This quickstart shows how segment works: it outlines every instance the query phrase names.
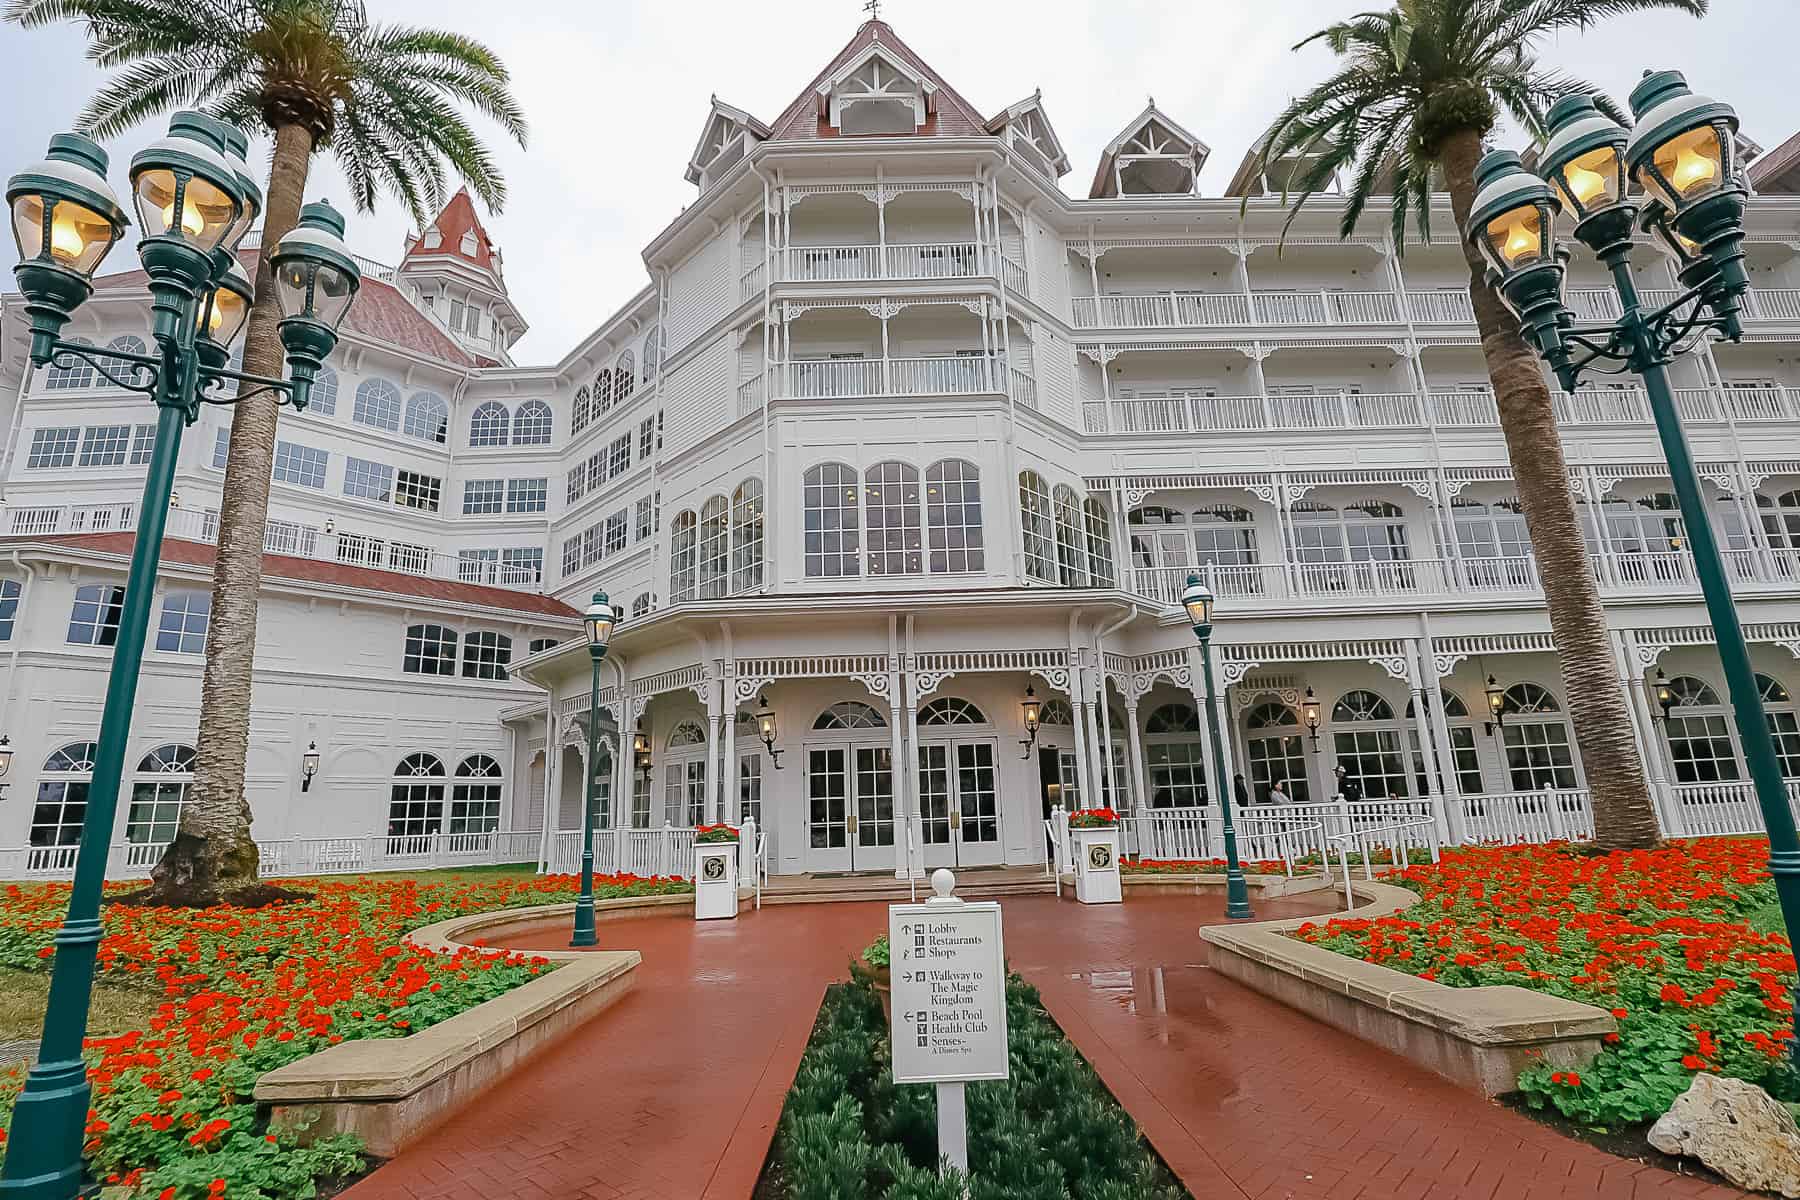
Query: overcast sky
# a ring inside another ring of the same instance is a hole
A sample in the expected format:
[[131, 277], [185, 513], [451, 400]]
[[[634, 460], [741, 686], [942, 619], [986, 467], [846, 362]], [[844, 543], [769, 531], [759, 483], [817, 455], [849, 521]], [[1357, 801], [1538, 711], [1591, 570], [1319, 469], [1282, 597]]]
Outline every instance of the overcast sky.
[[[771, 121], [851, 36], [863, 17], [858, 0], [784, 0], [772, 5], [710, 0], [367, 0], [372, 21], [452, 28], [488, 42], [508, 65], [531, 128], [530, 146], [497, 145], [511, 194], [504, 212], [483, 217], [505, 256], [509, 288], [533, 329], [514, 350], [520, 363], [555, 361], [645, 282], [640, 250], [695, 194], [681, 176], [713, 95]], [[1150, 96], [1213, 149], [1201, 188], [1217, 195], [1258, 133], [1287, 98], [1328, 71], [1332, 56], [1318, 47], [1294, 54], [1292, 44], [1339, 16], [1380, 6], [1372, 0], [885, 0], [882, 17], [985, 116], [1041, 87], [1045, 105], [1073, 161], [1064, 188], [1084, 196], [1098, 153]], [[1791, 75], [1800, 22], [1797, 0], [1715, 0], [1706, 20], [1663, 14], [1631, 16], [1541, 48], [1545, 62], [1588, 78], [1622, 99], [1645, 67], [1683, 69], [1696, 88], [1735, 103], [1747, 135], [1770, 147], [1800, 128], [1800, 104]], [[68, 126], [101, 77], [83, 59], [84, 40], [77, 26], [28, 32], [7, 25], [0, 34], [0, 173], [40, 157], [48, 135]], [[358, 253], [394, 262], [410, 221], [398, 204], [384, 198], [376, 213], [352, 216], [349, 240]], [[160, 118], [111, 146], [114, 188], [124, 196], [128, 157], [166, 124]], [[307, 194], [343, 203], [347, 194], [330, 161], [318, 159]], [[103, 270], [134, 268], [129, 235]], [[502, 136], [492, 125], [477, 125], [492, 140]]]

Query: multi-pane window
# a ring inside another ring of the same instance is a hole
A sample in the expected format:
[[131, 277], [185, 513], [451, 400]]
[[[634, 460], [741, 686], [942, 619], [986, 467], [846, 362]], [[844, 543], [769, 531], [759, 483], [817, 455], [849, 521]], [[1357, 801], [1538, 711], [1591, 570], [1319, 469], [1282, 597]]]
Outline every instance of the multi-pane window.
[[621, 404], [633, 394], [635, 387], [635, 366], [632, 353], [627, 349], [620, 357], [614, 371], [614, 399]]
[[153, 456], [156, 437], [156, 426], [146, 424], [134, 426], [129, 462], [133, 465], [143, 465], [148, 463]]
[[1145, 750], [1152, 807], [1195, 807], [1206, 804], [1205, 744], [1201, 738], [1198, 716], [1194, 708], [1185, 704], [1173, 703], [1162, 706], [1151, 713], [1145, 725]]
[[476, 631], [468, 634], [464, 640], [462, 677], [489, 680], [503, 680], [508, 677], [506, 669], [511, 659], [511, 640], [508, 636], [490, 631]]
[[872, 465], [865, 473], [867, 548], [868, 572], [871, 576], [919, 573], [923, 568], [921, 520], [918, 470], [909, 464], [891, 461]]
[[633, 539], [640, 542], [653, 534], [653, 502], [648, 496], [636, 501]]
[[1558, 704], [1547, 690], [1533, 683], [1525, 682], [1508, 687], [1503, 695], [1502, 714], [1506, 719], [1503, 730], [1509, 776], [1513, 791], [1534, 791], [1548, 789], [1573, 789], [1579, 785], [1567, 726], [1560, 718]]
[[329, 457], [328, 451], [288, 442], [277, 442], [273, 467], [273, 480], [316, 489], [324, 489]]
[[1058, 573], [1058, 578], [1063, 586], [1087, 586], [1090, 581], [1087, 562], [1081, 502], [1074, 490], [1067, 485], [1059, 485], [1054, 489], [1052, 506]]
[[660, 327], [656, 326], [647, 334], [642, 344], [643, 369], [642, 374], [646, 384], [656, 378], [662, 357], [662, 339]]
[[589, 423], [592, 415], [590, 390], [586, 385], [577, 389], [573, 400], [572, 411], [572, 433], [580, 433]]
[[491, 447], [507, 445], [512, 416], [505, 406], [497, 401], [487, 401], [478, 406], [471, 415], [470, 434], [470, 447]]
[[228, 427], [217, 430], [211, 461], [213, 469], [223, 470], [227, 465], [231, 429]]
[[116, 643], [124, 600], [124, 587], [115, 585], [84, 585], [76, 589], [66, 641], [76, 645], [111, 646]]
[[566, 502], [571, 505], [582, 498], [586, 491], [586, 470], [585, 465], [578, 465], [567, 471], [566, 484]]
[[84, 742], [64, 746], [46, 758], [40, 778], [28, 839], [29, 845], [39, 847], [76, 845], [80, 840], [97, 749], [96, 743]]
[[549, 405], [540, 400], [530, 400], [520, 405], [513, 417], [512, 440], [515, 445], [547, 445], [552, 441], [553, 417]]
[[671, 528], [671, 600], [676, 603], [693, 599], [697, 575], [697, 518], [691, 510], [676, 515]]
[[[1454, 784], [1454, 791], [1463, 795], [1480, 795], [1484, 790], [1483, 776], [1473, 728], [1467, 707], [1461, 698], [1449, 690], [1441, 690], [1441, 702], [1445, 716], [1449, 722], [1448, 731], [1452, 760], [1449, 766]], [[1408, 728], [1408, 738], [1412, 753], [1418, 796], [1428, 795], [1430, 788], [1416, 728]], [[1416, 704], [1409, 699], [1405, 715], [1408, 721], [1416, 721]]]
[[402, 431], [409, 436], [441, 444], [447, 442], [448, 407], [445, 401], [434, 392], [420, 391], [409, 398], [406, 404]]
[[809, 577], [839, 577], [860, 575], [860, 555], [859, 482], [855, 470], [841, 463], [823, 463], [808, 469], [803, 476], [805, 574]]
[[582, 531], [582, 566], [589, 566], [595, 564], [602, 558], [601, 525], [597, 524]]
[[352, 415], [354, 421], [388, 431], [396, 431], [400, 428], [402, 400], [398, 387], [389, 381], [381, 378], [372, 378], [361, 383], [355, 392]]
[[1019, 482], [1023, 544], [1026, 572], [1029, 577], [1047, 582], [1056, 581], [1056, 546], [1051, 508], [1051, 495], [1042, 477], [1032, 470], [1020, 473]]
[[306, 412], [321, 415], [335, 415], [335, 406], [339, 385], [337, 373], [329, 367], [322, 367], [318, 372], [311, 388]]
[[73, 466], [81, 431], [80, 427], [60, 427], [56, 428], [40, 428], [34, 431], [26, 463], [26, 469], [60, 468]]
[[1089, 498], [1082, 504], [1088, 564], [1092, 585], [1099, 587], [1112, 586], [1116, 581], [1112, 556], [1110, 518], [1104, 506], [1097, 499]]
[[1376, 693], [1356, 689], [1342, 696], [1332, 708], [1333, 742], [1337, 763], [1360, 787], [1365, 799], [1406, 798], [1409, 794], [1409, 781], [1401, 751], [1401, 731], [1391, 705]]
[[487, 480], [466, 480], [464, 484], [463, 515], [501, 514], [505, 505], [506, 481], [497, 479]]
[[438, 512], [441, 495], [441, 479], [403, 469], [397, 472], [395, 495], [395, 503], [400, 506], [431, 512]]
[[1785, 686], [1770, 676], [1758, 674], [1756, 679], [1782, 774], [1787, 779], [1800, 778], [1800, 719], [1797, 719], [1791, 696]]
[[752, 478], [744, 481], [734, 492], [732, 504], [731, 551], [731, 591], [741, 595], [759, 588], [763, 581], [763, 544], [764, 538], [762, 488], [760, 480]]
[[606, 471], [608, 480], [624, 473], [629, 469], [631, 461], [631, 436], [625, 433], [609, 444], [606, 454]]
[[387, 503], [392, 499], [394, 469], [391, 465], [368, 461], [353, 457], [346, 457], [343, 492], [346, 497], [361, 498]]
[[1246, 756], [1254, 799], [1261, 804], [1270, 802], [1272, 790], [1278, 788], [1290, 803], [1307, 803], [1310, 798], [1305, 742], [1293, 709], [1279, 702], [1265, 702], [1252, 709], [1246, 716]]
[[631, 610], [632, 619], [640, 618], [646, 615], [651, 611], [654, 602], [651, 594], [646, 592], [640, 594], [634, 599]]
[[606, 455], [604, 450], [594, 453], [587, 461], [587, 491], [592, 492], [598, 491], [606, 480], [605, 468], [606, 464]]
[[391, 789], [389, 820], [387, 834], [389, 838], [424, 837], [441, 831], [444, 802], [444, 768], [436, 756], [421, 753], [410, 755], [398, 765]]
[[981, 571], [984, 565], [982, 516], [978, 470], [973, 463], [950, 458], [931, 465], [926, 471], [926, 510], [930, 555], [929, 568], [933, 573]]
[[506, 485], [505, 507], [507, 513], [527, 513], [544, 512], [547, 508], [547, 478], [510, 479]]
[[1711, 686], [1693, 676], [1678, 676], [1667, 684], [1675, 703], [1669, 711], [1665, 725], [1671, 759], [1677, 784], [1688, 784], [1736, 781], [1741, 777], [1730, 728], [1729, 713]]
[[622, 509], [604, 519], [604, 552], [610, 554], [622, 551], [627, 547], [629, 523], [629, 510]]
[[211, 594], [204, 590], [171, 591], [164, 597], [155, 644], [156, 650], [199, 655], [204, 652], [211, 610]]
[[656, 428], [656, 417], [645, 417], [640, 423], [638, 434], [638, 456], [640, 460], [648, 459], [653, 453], [655, 448]]
[[125, 840], [137, 844], [165, 844], [174, 840], [192, 782], [195, 754], [193, 747], [171, 744], [158, 747], [140, 761], [132, 787]]
[[699, 597], [703, 599], [721, 598], [726, 594], [729, 538], [729, 506], [724, 496], [714, 496], [705, 503], [700, 515], [698, 557], [699, 579]]
[[576, 535], [565, 540], [563, 544], [562, 563], [562, 575], [566, 578], [576, 573], [580, 568], [581, 537]]
[[404, 649], [403, 672], [430, 675], [454, 675], [456, 671], [457, 645], [458, 637], [455, 631], [436, 624], [427, 623], [408, 626]]
[[474, 755], [462, 761], [456, 769], [446, 832], [450, 834], [481, 834], [494, 832], [499, 826], [502, 790], [501, 781], [502, 771], [498, 761], [486, 755]]
[[[43, 380], [43, 389], [48, 390], [73, 390], [89, 388], [96, 384], [97, 374], [92, 364], [72, 353], [62, 352], [54, 356]], [[68, 339], [84, 346], [93, 346], [92, 341], [86, 338]]]
[[507, 548], [502, 550], [503, 581], [512, 583], [541, 582], [543, 573], [543, 547], [525, 547]]
[[557, 639], [548, 637], [532, 638], [529, 644], [529, 653], [534, 655], [550, 649], [558, 644]]
[[0, 641], [7, 641], [12, 638], [21, 598], [21, 585], [19, 581], [8, 579], [0, 579]]

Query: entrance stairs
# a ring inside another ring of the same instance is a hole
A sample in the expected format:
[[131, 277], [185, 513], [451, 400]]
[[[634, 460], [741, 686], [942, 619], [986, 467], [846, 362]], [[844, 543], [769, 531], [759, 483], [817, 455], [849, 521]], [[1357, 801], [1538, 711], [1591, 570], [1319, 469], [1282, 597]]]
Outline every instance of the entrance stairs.
[[[771, 875], [763, 888], [762, 899], [764, 905], [860, 901], [907, 902], [915, 895], [911, 881], [896, 879], [891, 872], [876, 874], [829, 874]], [[1053, 893], [1057, 888], [1042, 866], [965, 868], [956, 871], [956, 896], [970, 900], [986, 900], [1007, 896]], [[917, 898], [921, 903], [932, 895], [929, 877], [917, 880]]]

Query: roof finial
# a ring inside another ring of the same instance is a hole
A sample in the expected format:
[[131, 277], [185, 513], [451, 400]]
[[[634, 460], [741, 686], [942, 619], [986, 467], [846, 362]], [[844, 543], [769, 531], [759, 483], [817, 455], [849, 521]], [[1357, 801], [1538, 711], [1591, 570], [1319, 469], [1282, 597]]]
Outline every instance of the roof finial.
[[882, 0], [864, 0], [862, 7], [864, 11], [869, 14], [869, 19], [873, 21], [879, 21]]

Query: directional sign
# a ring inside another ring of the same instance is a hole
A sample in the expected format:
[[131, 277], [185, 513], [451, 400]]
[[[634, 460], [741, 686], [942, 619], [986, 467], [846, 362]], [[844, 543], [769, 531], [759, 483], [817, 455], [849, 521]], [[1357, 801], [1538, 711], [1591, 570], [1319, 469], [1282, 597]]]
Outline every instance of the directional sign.
[[939, 1083], [1008, 1077], [1007, 1029], [1001, 911], [999, 903], [937, 900], [926, 904], [890, 906], [893, 1071], [896, 1083]]

